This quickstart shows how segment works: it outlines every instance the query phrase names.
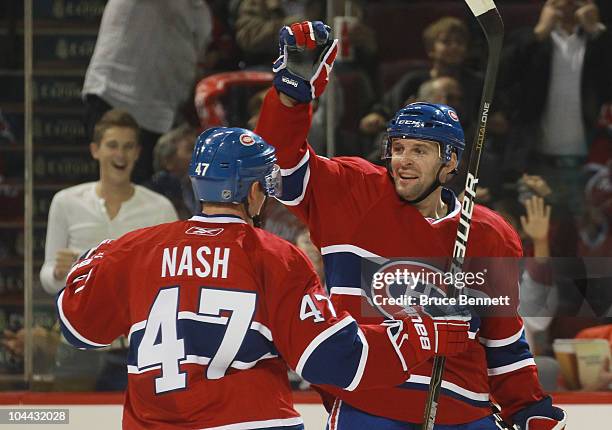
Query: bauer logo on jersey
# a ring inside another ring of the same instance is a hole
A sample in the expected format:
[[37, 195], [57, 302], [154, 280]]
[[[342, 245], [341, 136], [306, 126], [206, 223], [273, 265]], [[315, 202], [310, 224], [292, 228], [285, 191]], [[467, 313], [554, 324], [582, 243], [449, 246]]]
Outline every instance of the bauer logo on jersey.
[[221, 228], [208, 228], [192, 226], [185, 233], [187, 234], [205, 236], [217, 236], [225, 229]]
[[245, 146], [249, 146], [253, 145], [255, 141], [254, 141], [253, 137], [247, 134], [242, 134], [239, 139], [242, 145], [243, 144]]

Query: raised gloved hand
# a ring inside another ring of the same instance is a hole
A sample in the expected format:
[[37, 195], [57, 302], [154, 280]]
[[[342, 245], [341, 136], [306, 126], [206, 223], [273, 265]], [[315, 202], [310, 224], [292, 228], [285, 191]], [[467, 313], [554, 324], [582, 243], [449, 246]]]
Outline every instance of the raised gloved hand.
[[331, 28], [320, 21], [307, 21], [300, 23], [295, 23], [290, 26], [285, 26], [280, 30], [279, 41], [280, 56], [273, 65], [274, 78], [273, 83], [277, 90], [301, 103], [308, 103], [322, 94], [329, 80], [329, 75], [336, 57], [338, 48], [338, 40], [331, 38]]
[[565, 411], [552, 405], [552, 400], [549, 396], [537, 402], [530, 405], [516, 413], [512, 418], [512, 421], [519, 430], [561, 430], [565, 429], [566, 421], [566, 415]]

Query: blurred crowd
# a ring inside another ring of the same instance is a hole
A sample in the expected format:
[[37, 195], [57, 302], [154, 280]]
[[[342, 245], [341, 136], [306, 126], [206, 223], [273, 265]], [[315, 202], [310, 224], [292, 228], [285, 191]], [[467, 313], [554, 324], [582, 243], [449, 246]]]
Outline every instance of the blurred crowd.
[[[65, 189], [55, 194], [49, 211], [44, 264], [39, 276], [46, 293], [57, 294], [75, 258], [107, 237], [114, 239], [133, 229], [192, 216], [197, 206], [187, 173], [195, 138], [200, 130], [217, 124], [254, 128], [265, 90], [270, 86], [280, 27], [298, 20], [325, 20], [329, 5], [325, 0], [203, 0], [181, 1], [108, 0], [96, 44], [86, 75], [82, 92], [91, 156], [99, 162], [99, 180]], [[477, 202], [500, 212], [519, 232], [526, 256], [521, 285], [526, 330], [548, 390], [566, 389], [553, 353], [554, 339], [599, 338], [612, 342], [612, 271], [605, 262], [612, 254], [612, 17], [610, 1], [574, 0], [506, 1], [500, 8], [506, 22], [506, 37], [481, 166]], [[389, 118], [406, 103], [420, 101], [448, 104], [460, 114], [469, 154], [477, 124], [487, 48], [480, 29], [461, 2], [442, 2], [448, 9], [417, 1], [330, 0], [336, 17], [330, 22], [341, 45], [329, 95], [315, 103], [310, 143], [320, 155], [356, 155], [380, 164], [380, 146]], [[65, 347], [56, 327], [35, 327], [36, 354], [50, 363], [48, 371], [56, 376], [55, 390], [116, 390], [125, 387], [126, 340], [120, 338], [108, 351], [78, 351]], [[264, 227], [301, 247], [324, 279], [323, 263], [304, 226], [276, 201], [269, 201], [265, 210]], [[23, 355], [23, 329], [5, 330], [2, 346], [18, 359]], [[606, 360], [594, 382], [580, 390], [612, 390], [612, 373]], [[450, 186], [460, 196], [465, 183], [467, 161]], [[296, 388], [308, 385], [296, 379]], [[330, 118], [334, 127], [325, 128]]]

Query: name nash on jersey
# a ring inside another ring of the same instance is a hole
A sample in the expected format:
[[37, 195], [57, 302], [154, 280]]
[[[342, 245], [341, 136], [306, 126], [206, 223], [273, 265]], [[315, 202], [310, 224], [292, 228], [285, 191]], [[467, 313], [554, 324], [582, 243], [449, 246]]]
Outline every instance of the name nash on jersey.
[[230, 252], [230, 248], [222, 248], [216, 247], [212, 249], [207, 246], [201, 246], [196, 249], [189, 246], [182, 246], [178, 247], [168, 247], [163, 249], [163, 254], [161, 272], [161, 278], [169, 277], [194, 276], [202, 278], [208, 277], [217, 278], [227, 278], [229, 265]]

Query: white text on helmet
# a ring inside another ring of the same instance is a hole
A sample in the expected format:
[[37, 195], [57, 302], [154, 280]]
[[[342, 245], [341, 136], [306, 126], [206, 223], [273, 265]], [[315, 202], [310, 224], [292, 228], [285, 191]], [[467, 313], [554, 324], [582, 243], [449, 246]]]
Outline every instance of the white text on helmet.
[[404, 125], [402, 124], [409, 125], [415, 127], [423, 127], [423, 123], [422, 121], [408, 120], [398, 120], [397, 123], [399, 125]]
[[196, 166], [195, 171], [197, 175], [202, 176], [204, 176], [209, 166], [209, 163], [202, 163], [200, 162], [196, 164]]

